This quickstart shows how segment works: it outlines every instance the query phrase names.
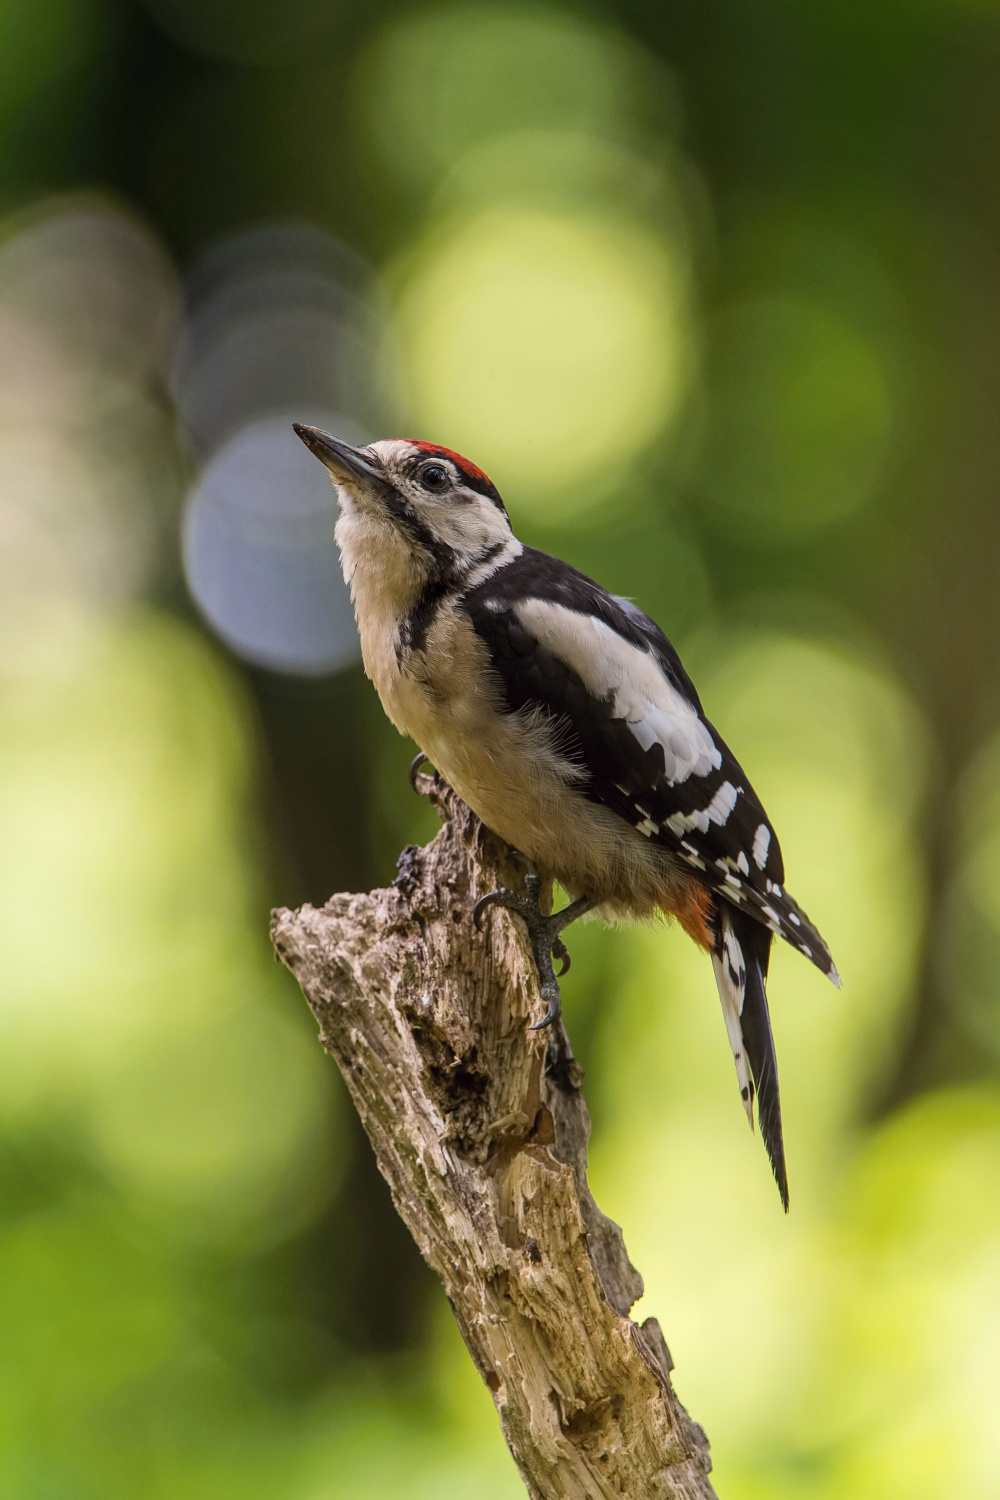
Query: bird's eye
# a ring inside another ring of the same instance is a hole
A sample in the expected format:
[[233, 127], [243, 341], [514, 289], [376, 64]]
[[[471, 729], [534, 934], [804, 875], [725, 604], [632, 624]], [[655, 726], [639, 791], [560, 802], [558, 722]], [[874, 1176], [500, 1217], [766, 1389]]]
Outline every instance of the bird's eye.
[[439, 464], [428, 464], [421, 469], [419, 477], [424, 487], [434, 491], [440, 491], [449, 483], [449, 476], [447, 470]]

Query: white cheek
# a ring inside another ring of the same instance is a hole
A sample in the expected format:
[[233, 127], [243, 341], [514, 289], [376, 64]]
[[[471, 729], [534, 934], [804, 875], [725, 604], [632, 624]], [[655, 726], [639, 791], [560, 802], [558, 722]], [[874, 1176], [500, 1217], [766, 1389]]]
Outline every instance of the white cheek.
[[416, 508], [434, 534], [450, 545], [459, 553], [473, 552], [493, 542], [502, 540], [510, 534], [501, 512], [486, 501], [482, 506], [442, 497], [441, 500], [428, 501], [426, 497]]

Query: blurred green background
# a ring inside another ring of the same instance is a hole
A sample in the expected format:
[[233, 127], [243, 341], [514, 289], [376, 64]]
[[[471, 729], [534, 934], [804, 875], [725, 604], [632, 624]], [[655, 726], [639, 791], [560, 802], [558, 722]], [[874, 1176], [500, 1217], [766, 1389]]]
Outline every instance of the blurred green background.
[[621, 1224], [675, 1358], [677, 1390], [712, 1438], [717, 1489], [728, 1500], [980, 1500], [1000, 1496], [1000, 608], [1000, 8], [989, 0], [685, 0], [429, 5], [367, 0], [0, 0], [0, 1493], [12, 1500], [445, 1500], [522, 1494], [492, 1411], [435, 1284], [400, 1226], [332, 1064], [266, 940], [267, 909], [390, 880], [399, 847], [434, 830], [405, 781], [407, 757], [363, 677], [332, 541], [333, 491], [288, 430], [294, 416], [364, 440], [403, 431], [467, 451], [499, 484], [519, 533], [637, 599], [670, 633], [782, 834], [790, 885], [830, 940], [845, 983], [840, 996], [789, 949], [777, 951], [770, 990], [783, 1083], [793, 1212], [784, 1220], [759, 1143], [746, 1132], [710, 967], [679, 932], [574, 930], [566, 1006], [594, 1117], [592, 1185]]

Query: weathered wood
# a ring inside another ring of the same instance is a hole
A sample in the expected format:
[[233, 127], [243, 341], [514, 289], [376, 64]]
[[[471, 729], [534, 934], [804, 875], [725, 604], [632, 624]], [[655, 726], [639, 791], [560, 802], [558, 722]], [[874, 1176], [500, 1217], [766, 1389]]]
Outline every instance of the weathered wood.
[[495, 1401], [505, 1436], [529, 1492], [537, 1500], [591, 1500], [595, 1497], [702, 1500], [713, 1496], [707, 1438], [676, 1399], [670, 1384], [671, 1359], [655, 1318], [638, 1327], [627, 1315], [643, 1286], [625, 1251], [620, 1229], [598, 1210], [585, 1180], [590, 1119], [579, 1087], [581, 1075], [560, 1022], [548, 1034], [527, 1029], [543, 1012], [531, 955], [518, 918], [493, 910], [479, 934], [470, 919], [473, 901], [498, 884], [518, 885], [520, 877], [505, 848], [438, 777], [420, 777], [445, 824], [430, 846], [404, 850], [394, 887], [360, 895], [336, 895], [322, 908], [275, 912], [272, 933], [277, 952], [297, 978], [320, 1025], [320, 1040], [340, 1066], [395, 1202], [425, 1258], [441, 1278], [464, 1340]]

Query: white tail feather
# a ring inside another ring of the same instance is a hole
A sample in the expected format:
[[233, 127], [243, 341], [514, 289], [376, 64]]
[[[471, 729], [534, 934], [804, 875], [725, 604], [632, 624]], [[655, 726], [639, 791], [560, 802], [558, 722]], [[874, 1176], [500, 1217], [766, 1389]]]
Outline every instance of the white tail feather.
[[741, 945], [732, 931], [727, 911], [722, 911], [722, 953], [711, 955], [726, 1027], [734, 1059], [741, 1096], [751, 1129], [754, 1123], [754, 1091], [744, 1045], [741, 1021], [746, 989], [746, 969]]

